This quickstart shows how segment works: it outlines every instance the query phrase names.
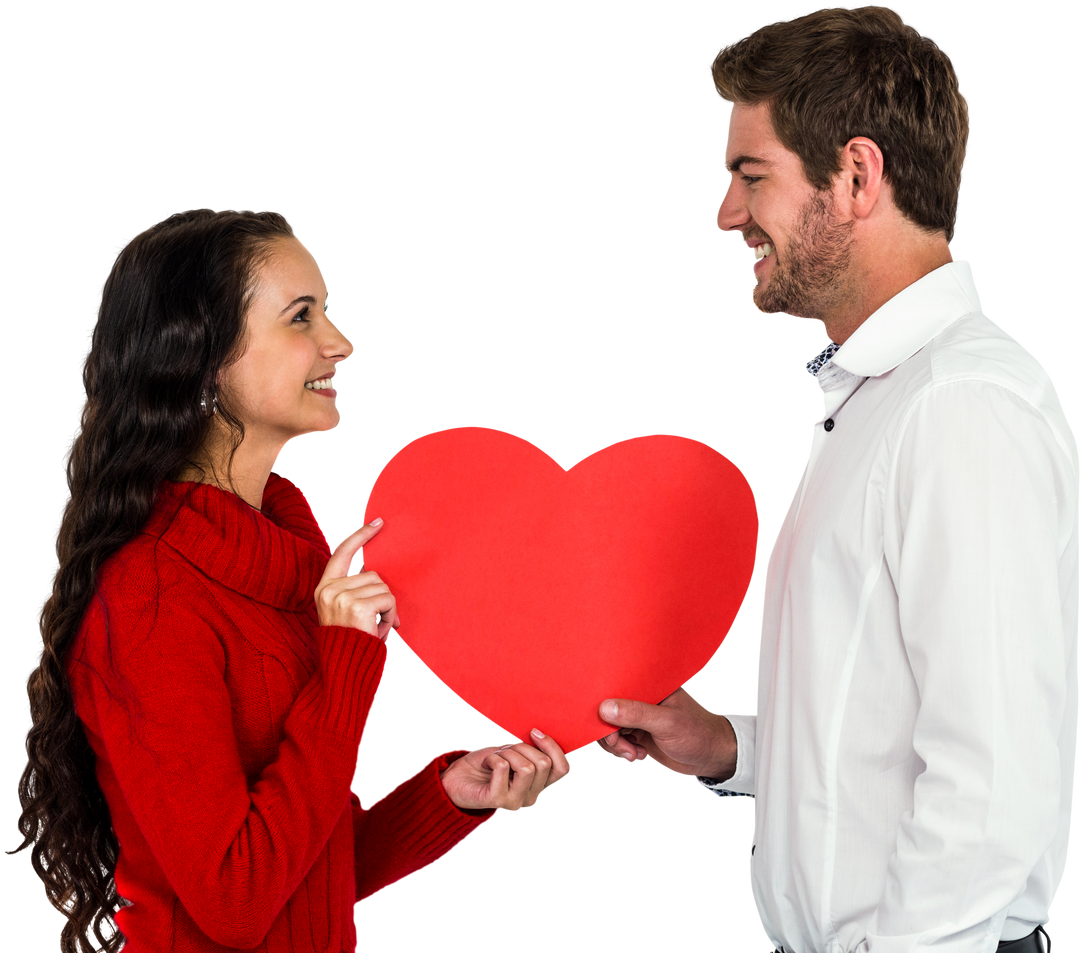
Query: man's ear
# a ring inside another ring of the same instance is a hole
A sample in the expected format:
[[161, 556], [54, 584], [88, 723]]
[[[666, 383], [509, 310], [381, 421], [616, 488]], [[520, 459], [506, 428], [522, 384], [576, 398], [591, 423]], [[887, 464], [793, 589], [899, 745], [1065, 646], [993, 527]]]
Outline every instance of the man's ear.
[[840, 197], [849, 207], [854, 218], [867, 218], [882, 196], [883, 174], [883, 155], [876, 143], [865, 137], [855, 137], [844, 146], [840, 155], [840, 173], [838, 178], [841, 191]]

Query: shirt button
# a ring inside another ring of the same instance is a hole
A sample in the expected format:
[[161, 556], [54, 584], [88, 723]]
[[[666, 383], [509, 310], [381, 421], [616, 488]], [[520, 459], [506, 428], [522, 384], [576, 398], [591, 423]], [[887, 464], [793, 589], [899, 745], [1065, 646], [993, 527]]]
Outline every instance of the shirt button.
[[829, 418], [824, 422], [823, 427], [826, 432], [831, 432], [834, 428], [835, 424], [833, 419]]

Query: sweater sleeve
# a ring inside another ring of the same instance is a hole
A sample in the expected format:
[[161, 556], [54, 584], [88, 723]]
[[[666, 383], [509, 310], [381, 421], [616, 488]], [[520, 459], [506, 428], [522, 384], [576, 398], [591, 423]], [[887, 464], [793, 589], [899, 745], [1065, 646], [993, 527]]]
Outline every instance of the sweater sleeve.
[[354, 794], [352, 800], [357, 901], [437, 859], [495, 812], [491, 810], [462, 811], [445, 794], [440, 778], [441, 772], [465, 752], [457, 751], [439, 757], [368, 810], [364, 810]]
[[255, 778], [246, 775], [234, 732], [235, 712], [225, 683], [227, 654], [214, 630], [191, 602], [168, 603], [152, 611], [120, 599], [93, 605], [83, 626], [82, 652], [69, 667], [76, 706], [98, 758], [98, 773], [103, 789], [116, 791], [168, 882], [198, 927], [212, 940], [227, 947], [253, 947], [261, 941], [326, 844], [349, 801], [359, 739], [385, 660], [385, 646], [376, 638], [346, 627], [316, 627], [317, 670], [285, 715], [278, 750], [266, 753], [265, 767]]

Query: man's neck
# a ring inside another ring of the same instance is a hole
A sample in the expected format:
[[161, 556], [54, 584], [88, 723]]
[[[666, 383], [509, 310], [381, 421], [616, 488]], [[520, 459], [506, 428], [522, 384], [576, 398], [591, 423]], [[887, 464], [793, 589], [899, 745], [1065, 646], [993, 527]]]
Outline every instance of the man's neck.
[[908, 247], [905, 254], [896, 254], [896, 250], [879, 250], [868, 263], [855, 267], [861, 278], [859, 300], [850, 311], [824, 321], [825, 337], [840, 346], [859, 328], [866, 319], [888, 301], [931, 272], [956, 260], [953, 250], [943, 237], [941, 241], [923, 246]]

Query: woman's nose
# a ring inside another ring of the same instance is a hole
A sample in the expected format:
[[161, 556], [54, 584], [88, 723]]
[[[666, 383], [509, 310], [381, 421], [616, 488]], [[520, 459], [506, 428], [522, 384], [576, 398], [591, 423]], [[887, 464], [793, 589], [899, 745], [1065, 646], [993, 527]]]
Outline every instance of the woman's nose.
[[323, 356], [329, 359], [342, 360], [348, 357], [353, 352], [353, 345], [327, 318], [325, 336], [320, 350]]

